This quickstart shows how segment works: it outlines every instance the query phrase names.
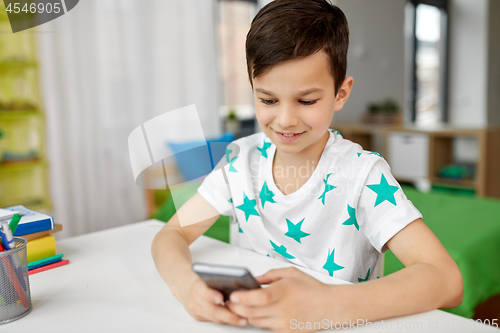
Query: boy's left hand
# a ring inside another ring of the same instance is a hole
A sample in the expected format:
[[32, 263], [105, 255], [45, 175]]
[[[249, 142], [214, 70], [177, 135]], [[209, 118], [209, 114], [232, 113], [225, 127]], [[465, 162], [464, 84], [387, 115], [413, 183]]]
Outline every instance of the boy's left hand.
[[339, 315], [339, 308], [335, 305], [340, 303], [335, 294], [335, 286], [324, 284], [294, 267], [271, 270], [256, 279], [260, 284], [271, 284], [266, 288], [244, 291], [235, 291], [230, 296], [230, 301], [226, 303], [230, 310], [239, 315], [248, 318], [249, 323], [257, 327], [267, 328], [275, 332], [310, 332], [319, 330], [316, 324], [316, 329], [301, 329], [308, 322], [313, 324], [327, 319], [328, 323]]

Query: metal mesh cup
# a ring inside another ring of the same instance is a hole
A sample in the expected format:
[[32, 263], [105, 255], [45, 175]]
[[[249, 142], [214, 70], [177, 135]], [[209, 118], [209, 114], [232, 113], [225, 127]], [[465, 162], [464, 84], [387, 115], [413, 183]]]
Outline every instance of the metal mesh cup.
[[19, 237], [14, 237], [15, 248], [7, 251], [0, 252], [0, 324], [4, 324], [21, 318], [28, 314], [32, 308], [28, 274], [27, 257], [27, 240]]

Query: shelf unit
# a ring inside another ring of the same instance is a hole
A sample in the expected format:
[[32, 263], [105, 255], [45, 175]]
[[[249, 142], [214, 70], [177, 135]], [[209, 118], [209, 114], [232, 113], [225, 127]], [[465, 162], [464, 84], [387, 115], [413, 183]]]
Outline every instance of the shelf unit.
[[[388, 138], [391, 133], [424, 134], [429, 137], [428, 158], [429, 181], [434, 185], [442, 185], [462, 189], [473, 189], [478, 196], [500, 197], [500, 150], [498, 146], [500, 141], [500, 126], [492, 126], [481, 128], [464, 128], [445, 126], [426, 128], [411, 126], [370, 126], [358, 124], [340, 124], [330, 126], [334, 129], [339, 131], [343, 137], [359, 144], [366, 150], [373, 150], [374, 135], [381, 135], [383, 140], [382, 154], [386, 160], [389, 160]], [[455, 138], [472, 138], [477, 140], [479, 149], [478, 159], [476, 163], [476, 178], [471, 180], [452, 180], [438, 177], [439, 171], [442, 167], [453, 163], [453, 142]], [[407, 181], [407, 179], [398, 179], [398, 181]]]
[[[37, 55], [36, 34], [31, 30], [26, 32], [12, 33], [4, 5], [0, 3], [0, 208], [20, 204], [35, 210], [47, 211], [52, 209], [49, 187], [49, 164], [47, 159], [46, 142], [46, 123], [40, 89], [39, 70]], [[31, 153], [33, 158], [23, 160], [5, 159], [5, 153], [29, 157]]]

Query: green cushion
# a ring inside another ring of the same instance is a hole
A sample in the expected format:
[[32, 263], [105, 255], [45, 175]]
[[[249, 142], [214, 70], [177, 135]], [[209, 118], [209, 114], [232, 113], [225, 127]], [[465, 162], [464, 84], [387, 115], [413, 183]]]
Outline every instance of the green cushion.
[[[204, 235], [229, 243], [229, 226], [230, 220], [229, 216], [225, 216], [221, 215], [217, 220], [204, 234]], [[182, 205], [194, 195], [201, 183], [200, 181], [186, 183], [181, 186], [177, 186], [174, 188], [176, 201], [178, 201], [178, 205]], [[167, 198], [154, 215], [153, 218], [166, 222], [168, 222], [175, 213], [176, 209], [170, 193], [168, 193]]]
[[[422, 193], [410, 186], [402, 186], [408, 198], [423, 215], [423, 220], [439, 239], [455, 261], [461, 270], [464, 282], [464, 300], [460, 306], [446, 311], [469, 318], [473, 317], [476, 306], [491, 297], [500, 293], [500, 265], [498, 259], [500, 255], [500, 200], [489, 198], [481, 198], [432, 192], [428, 193]], [[385, 254], [384, 275], [390, 274], [404, 268], [402, 264], [389, 249]]]

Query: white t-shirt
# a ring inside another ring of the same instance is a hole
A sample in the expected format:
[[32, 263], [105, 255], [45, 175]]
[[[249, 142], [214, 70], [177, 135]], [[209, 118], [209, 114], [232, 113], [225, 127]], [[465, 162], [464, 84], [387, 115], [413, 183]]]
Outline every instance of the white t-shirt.
[[[274, 181], [272, 170], [276, 147], [264, 133], [258, 133], [233, 141], [226, 150], [226, 154], [215, 169], [205, 178], [198, 191], [221, 215], [230, 215], [235, 212], [239, 227], [239, 246], [354, 283], [379, 278], [382, 274], [382, 266], [378, 259], [385, 243], [408, 224], [422, 216], [405, 195], [390, 171], [389, 165], [379, 154], [363, 150], [361, 146], [343, 138], [337, 131], [331, 130], [329, 139], [316, 168], [306, 183], [293, 193], [285, 195], [278, 189]], [[287, 175], [293, 174], [290, 168]], [[304, 166], [303, 175], [307, 172]]]

